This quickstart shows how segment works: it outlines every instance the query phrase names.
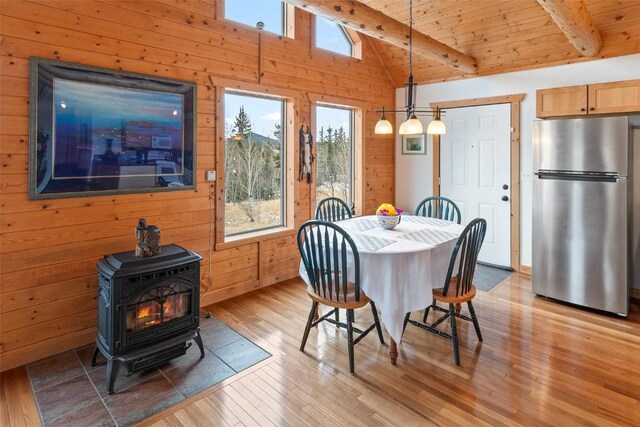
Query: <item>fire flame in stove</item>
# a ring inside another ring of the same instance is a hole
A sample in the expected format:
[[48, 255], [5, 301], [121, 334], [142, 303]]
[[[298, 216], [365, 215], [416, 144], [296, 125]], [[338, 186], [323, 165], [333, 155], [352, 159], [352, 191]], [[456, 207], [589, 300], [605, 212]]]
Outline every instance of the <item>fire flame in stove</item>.
[[139, 309], [136, 317], [139, 319], [147, 317], [151, 314], [151, 307], [149, 306], [144, 306], [140, 308]]
[[140, 321], [146, 326], [151, 326], [160, 323], [160, 310], [158, 310], [162, 307], [155, 303], [147, 303], [138, 308], [138, 310], [136, 314], [136, 318]]
[[157, 301], [149, 301], [141, 303], [131, 312], [131, 316], [127, 321], [127, 331], [139, 330], [178, 318], [187, 314], [189, 300], [187, 296], [183, 295], [172, 295], [161, 303]]

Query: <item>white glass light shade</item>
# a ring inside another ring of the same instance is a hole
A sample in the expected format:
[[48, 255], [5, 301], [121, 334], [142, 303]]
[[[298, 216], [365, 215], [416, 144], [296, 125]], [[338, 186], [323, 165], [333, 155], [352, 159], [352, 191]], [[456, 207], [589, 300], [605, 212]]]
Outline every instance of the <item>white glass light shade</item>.
[[392, 134], [393, 132], [393, 128], [391, 123], [383, 117], [376, 123], [374, 133], [377, 134]]
[[423, 127], [421, 122], [414, 116], [413, 116], [401, 125], [399, 130], [399, 134], [404, 135], [423, 134]]
[[435, 119], [430, 122], [427, 129], [427, 134], [434, 134], [439, 135], [446, 134], [446, 128], [444, 123], [439, 119]]

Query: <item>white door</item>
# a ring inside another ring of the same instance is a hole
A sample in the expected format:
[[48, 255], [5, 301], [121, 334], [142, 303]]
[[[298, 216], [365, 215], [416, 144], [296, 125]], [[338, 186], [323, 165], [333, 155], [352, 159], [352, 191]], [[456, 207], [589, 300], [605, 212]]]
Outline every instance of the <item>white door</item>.
[[487, 231], [478, 261], [499, 266], [510, 267], [511, 237], [510, 204], [511, 192], [510, 184], [511, 166], [510, 104], [498, 104], [493, 105], [447, 109], [443, 119], [448, 133], [441, 136], [440, 152], [441, 172], [441, 181], [440, 194], [453, 200], [460, 208], [462, 215], [462, 223], [466, 224], [476, 217], [484, 218], [487, 222]]

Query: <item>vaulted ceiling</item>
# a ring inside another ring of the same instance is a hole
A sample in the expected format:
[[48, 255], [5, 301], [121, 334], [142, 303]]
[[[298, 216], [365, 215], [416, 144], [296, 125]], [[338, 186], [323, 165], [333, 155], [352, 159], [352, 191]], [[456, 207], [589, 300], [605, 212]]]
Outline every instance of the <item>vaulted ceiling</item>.
[[[475, 59], [477, 66], [476, 75], [485, 75], [558, 64], [631, 54], [640, 52], [640, 0], [413, 0], [414, 30], [459, 52], [462, 60]], [[368, 6], [360, 16], [373, 9], [405, 25], [409, 25], [409, 0], [362, 0], [356, 1], [322, 0], [321, 3], [330, 4], [334, 10], [347, 9], [341, 17], [333, 16], [343, 23], [353, 17], [357, 20], [359, 3]], [[413, 72], [418, 84], [470, 77], [472, 73], [463, 71], [448, 64], [416, 53], [414, 32]], [[375, 37], [369, 37], [397, 88], [402, 85], [408, 77], [408, 50]], [[565, 8], [564, 24], [558, 17], [563, 12], [555, 13], [554, 8]], [[590, 48], [579, 45], [581, 38], [589, 39]], [[578, 35], [572, 34], [566, 26], [577, 28]], [[375, 25], [365, 29], [375, 31]], [[378, 14], [378, 20], [385, 18]]]

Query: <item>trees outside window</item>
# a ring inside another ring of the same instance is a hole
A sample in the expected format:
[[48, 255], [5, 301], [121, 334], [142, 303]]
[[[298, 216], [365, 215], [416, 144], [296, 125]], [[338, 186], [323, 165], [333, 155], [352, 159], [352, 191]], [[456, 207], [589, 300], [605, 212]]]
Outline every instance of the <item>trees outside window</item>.
[[338, 197], [349, 204], [353, 203], [353, 109], [326, 106], [316, 106], [317, 177], [316, 184], [316, 201], [318, 202], [327, 197]]
[[284, 122], [284, 101], [278, 99], [227, 92], [224, 97], [225, 109], [225, 229], [226, 236], [276, 227], [284, 225], [284, 193], [283, 170], [284, 136], [282, 131]]

